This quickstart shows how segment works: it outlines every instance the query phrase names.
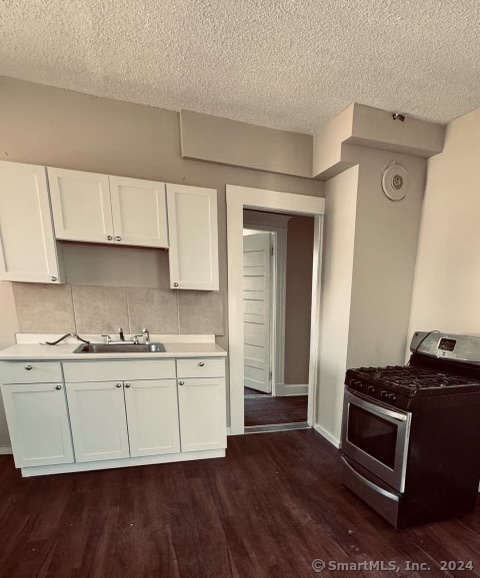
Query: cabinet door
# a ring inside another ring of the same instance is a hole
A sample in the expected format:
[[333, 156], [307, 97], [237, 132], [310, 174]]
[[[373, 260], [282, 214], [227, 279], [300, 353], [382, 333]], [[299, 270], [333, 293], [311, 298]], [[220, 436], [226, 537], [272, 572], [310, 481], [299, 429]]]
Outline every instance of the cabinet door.
[[60, 283], [60, 272], [52, 221], [45, 168], [38, 166], [7, 162], [0, 162], [0, 279], [12, 281], [51, 283]]
[[156, 182], [117, 177], [109, 177], [115, 242], [130, 245], [168, 248], [168, 237], [165, 190], [165, 184]]
[[67, 395], [75, 454], [77, 462], [85, 462], [129, 457], [129, 448], [123, 386], [123, 382], [106, 381], [104, 382], [89, 382], [67, 383]]
[[167, 184], [167, 203], [170, 247], [169, 254], [171, 287], [177, 289], [219, 290], [217, 203], [217, 190], [186, 186]]
[[113, 243], [113, 228], [108, 176], [86, 172], [49, 168], [47, 169], [52, 206], [55, 231], [57, 239], [101, 243]]
[[69, 463], [74, 462], [72, 442], [70, 432], [67, 408], [63, 384], [47, 384], [22, 384], [2, 385], [3, 399], [16, 467], [25, 467]]
[[176, 453], [180, 451], [177, 393], [176, 379], [165, 379], [163, 380], [145, 380], [125, 382], [125, 397], [130, 447], [131, 457], [150, 455]]
[[179, 411], [180, 419], [181, 447], [183, 452], [201, 450], [226, 448], [226, 413], [225, 382], [224, 378], [199, 378], [178, 380]]

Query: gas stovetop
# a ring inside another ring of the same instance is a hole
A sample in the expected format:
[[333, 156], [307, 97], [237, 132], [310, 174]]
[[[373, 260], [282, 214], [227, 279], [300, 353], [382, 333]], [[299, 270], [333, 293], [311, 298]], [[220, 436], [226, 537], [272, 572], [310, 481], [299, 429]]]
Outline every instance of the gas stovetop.
[[480, 376], [470, 377], [430, 368], [409, 365], [405, 366], [365, 367], [347, 370], [345, 383], [348, 388], [368, 397], [377, 399], [384, 403], [405, 409], [410, 408], [414, 398], [419, 397], [434, 396], [442, 394], [452, 394], [474, 392], [480, 392]]
[[410, 407], [413, 398], [438, 395], [476, 392], [480, 392], [480, 336], [453, 335], [434, 331], [428, 332], [415, 332], [410, 347], [412, 354], [409, 362], [406, 366], [363, 367], [347, 370], [345, 384], [348, 388], [368, 397], [377, 399], [387, 404], [405, 408]]
[[476, 379], [475, 378], [452, 374], [428, 368], [412, 366], [388, 366], [379, 368], [371, 367], [364, 367], [351, 371], [359, 378], [365, 379], [370, 383], [378, 385], [402, 393], [408, 394], [420, 390], [428, 389], [433, 391], [429, 393], [435, 394], [438, 388], [465, 386], [472, 385], [480, 387], [480, 378]]

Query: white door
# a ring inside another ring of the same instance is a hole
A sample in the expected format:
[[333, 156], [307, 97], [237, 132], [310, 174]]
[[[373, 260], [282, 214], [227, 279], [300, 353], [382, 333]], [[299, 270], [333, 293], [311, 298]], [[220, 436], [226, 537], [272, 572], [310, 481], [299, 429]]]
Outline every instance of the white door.
[[170, 277], [171, 288], [179, 289], [204, 290], [219, 290], [217, 199], [217, 191], [213, 189], [167, 184], [167, 204], [170, 247], [169, 251]]
[[244, 386], [266, 393], [271, 393], [272, 389], [271, 376], [271, 324], [270, 320], [271, 312], [271, 233], [258, 233], [260, 234], [244, 235], [243, 240], [243, 295], [244, 317]]
[[100, 243], [113, 243], [113, 231], [112, 216], [108, 176], [99, 174], [53, 168], [48, 167], [47, 171], [51, 198], [56, 239]]
[[69, 463], [74, 463], [73, 449], [70, 431], [65, 394], [63, 384], [54, 384], [34, 383], [36, 384], [2, 385], [2, 393], [16, 467], [25, 467]]
[[114, 239], [117, 243], [150, 247], [168, 248], [168, 237], [166, 203], [165, 184], [156, 182], [109, 176], [113, 219]]
[[225, 378], [190, 378], [178, 380], [178, 393], [182, 452], [222, 448], [226, 448], [226, 413]]
[[180, 441], [176, 379], [164, 379], [162, 380], [143, 380], [124, 382], [130, 448], [131, 457], [173, 453], [180, 452]]
[[129, 449], [123, 382], [106, 381], [102, 382], [90, 382], [66, 383], [67, 395], [75, 454], [77, 462], [85, 462], [129, 457]]
[[60, 283], [60, 272], [50, 206], [45, 168], [38, 166], [7, 162], [0, 162], [0, 279], [12, 281], [51, 283]]

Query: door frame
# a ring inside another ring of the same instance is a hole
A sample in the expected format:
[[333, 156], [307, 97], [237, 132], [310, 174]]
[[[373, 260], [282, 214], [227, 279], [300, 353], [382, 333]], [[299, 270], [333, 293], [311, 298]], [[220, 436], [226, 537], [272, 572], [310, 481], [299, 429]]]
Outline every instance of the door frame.
[[230, 434], [244, 434], [244, 338], [242, 297], [243, 245], [243, 210], [248, 209], [272, 212], [276, 211], [298, 215], [313, 216], [315, 220], [312, 283], [312, 299], [307, 422], [312, 427], [315, 417], [315, 398], [318, 382], [320, 319], [321, 266], [323, 227], [323, 216], [325, 212], [325, 198], [231, 185], [226, 185], [227, 214], [228, 296], [230, 388]]

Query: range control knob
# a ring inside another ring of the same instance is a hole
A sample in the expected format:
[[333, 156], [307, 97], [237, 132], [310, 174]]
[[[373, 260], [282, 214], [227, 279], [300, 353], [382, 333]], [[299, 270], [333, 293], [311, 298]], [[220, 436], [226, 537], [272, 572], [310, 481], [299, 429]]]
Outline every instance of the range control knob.
[[359, 389], [363, 389], [363, 385], [362, 381], [358, 380], [356, 383], [356, 385], [358, 388]]
[[397, 396], [395, 394], [391, 393], [388, 396], [389, 401], [394, 402], [397, 400]]
[[387, 391], [383, 390], [381, 392], [381, 397], [385, 399], [388, 398], [389, 395]]
[[369, 394], [373, 394], [375, 393], [375, 389], [374, 386], [370, 385], [369, 387], [368, 385], [367, 391]]

